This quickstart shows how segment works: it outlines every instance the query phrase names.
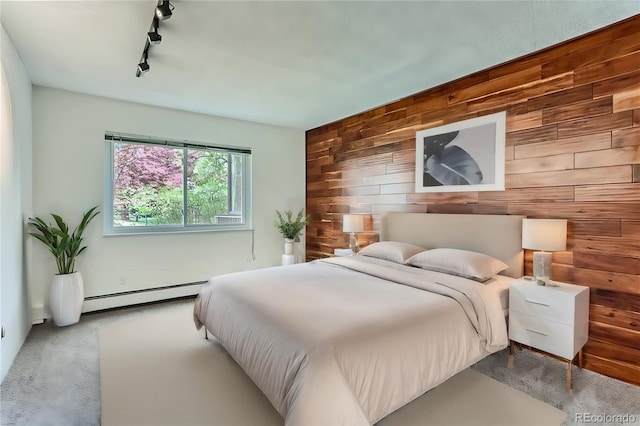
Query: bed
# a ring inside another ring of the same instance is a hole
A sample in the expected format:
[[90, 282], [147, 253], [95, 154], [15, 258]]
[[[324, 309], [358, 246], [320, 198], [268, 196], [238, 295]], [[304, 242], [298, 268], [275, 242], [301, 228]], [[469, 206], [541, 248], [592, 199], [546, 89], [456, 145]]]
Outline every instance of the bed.
[[[302, 264], [235, 273], [212, 278], [202, 289], [195, 302], [194, 317], [197, 328], [204, 327], [212, 333], [266, 396], [288, 425], [371, 425], [486, 356], [507, 346], [504, 297], [509, 278], [522, 276], [521, 216], [390, 213], [381, 218], [381, 243], [364, 249], [357, 256], [328, 258]], [[463, 250], [493, 258], [492, 268], [486, 269], [483, 258], [479, 273], [475, 266], [472, 274], [492, 275], [470, 279], [431, 268], [432, 260], [461, 263], [450, 249]], [[502, 263], [500, 275], [494, 276], [494, 263]], [[416, 250], [415, 245], [429, 250]], [[410, 259], [414, 265], [404, 265]]]

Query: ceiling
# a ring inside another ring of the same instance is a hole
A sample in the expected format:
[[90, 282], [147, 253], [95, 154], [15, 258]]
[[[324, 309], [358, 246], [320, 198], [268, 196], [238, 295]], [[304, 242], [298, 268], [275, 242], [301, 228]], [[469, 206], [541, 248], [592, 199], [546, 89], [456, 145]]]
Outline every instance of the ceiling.
[[4, 1], [0, 2], [1, 21], [17, 49], [34, 84], [141, 103], [306, 130], [358, 113], [523, 55], [640, 13], [640, 1], [408, 1], [254, 1], [196, 1], [174, 0], [174, 17], [161, 23], [162, 44], [150, 48], [150, 71], [137, 79], [135, 73], [157, 1], [153, 0], [117, 1]]

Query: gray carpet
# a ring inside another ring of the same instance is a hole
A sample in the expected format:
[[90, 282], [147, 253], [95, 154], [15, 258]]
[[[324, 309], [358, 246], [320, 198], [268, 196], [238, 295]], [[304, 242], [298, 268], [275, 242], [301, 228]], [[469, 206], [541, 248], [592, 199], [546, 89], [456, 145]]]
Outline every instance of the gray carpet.
[[[100, 425], [100, 392], [98, 350], [98, 331], [100, 327], [120, 320], [138, 318], [163, 310], [175, 308], [193, 300], [180, 300], [159, 304], [88, 315], [84, 315], [79, 323], [70, 327], [58, 328], [50, 322], [36, 326], [32, 330], [0, 388], [0, 424], [5, 425]], [[475, 365], [473, 369], [556, 407], [567, 413], [567, 424], [584, 424], [575, 420], [575, 413], [587, 413], [612, 415], [630, 413], [635, 415], [635, 424], [640, 424], [640, 388], [587, 370], [574, 369], [574, 393], [569, 395], [565, 389], [565, 364], [552, 358], [525, 350], [517, 351], [513, 369], [506, 369], [508, 352], [505, 350], [486, 358]]]
[[472, 368], [514, 388], [524, 392], [563, 411], [568, 414], [566, 424], [573, 425], [586, 423], [576, 420], [576, 414], [581, 413], [617, 415], [632, 414], [636, 421], [627, 424], [640, 425], [640, 387], [630, 384], [587, 370], [573, 366], [573, 391], [570, 395], [566, 389], [566, 363], [551, 358], [545, 355], [524, 349], [515, 351], [513, 369], [505, 368], [508, 361], [508, 350], [504, 350], [482, 360], [476, 364]]

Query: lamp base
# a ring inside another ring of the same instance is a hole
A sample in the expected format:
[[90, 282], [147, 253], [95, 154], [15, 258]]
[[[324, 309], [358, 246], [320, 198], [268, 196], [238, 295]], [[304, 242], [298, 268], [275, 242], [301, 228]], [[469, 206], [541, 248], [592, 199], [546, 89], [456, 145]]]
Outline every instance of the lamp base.
[[552, 253], [550, 252], [539, 251], [533, 253], [533, 275], [535, 280], [538, 285], [549, 285], [551, 275]]
[[359, 246], [356, 234], [355, 232], [351, 232], [349, 242], [349, 247], [354, 254], [358, 252], [359, 248]]

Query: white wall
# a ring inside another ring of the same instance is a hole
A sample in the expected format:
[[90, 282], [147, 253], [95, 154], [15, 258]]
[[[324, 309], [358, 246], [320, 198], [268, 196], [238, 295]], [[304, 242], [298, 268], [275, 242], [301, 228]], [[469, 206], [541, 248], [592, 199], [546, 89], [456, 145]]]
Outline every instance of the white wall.
[[0, 37], [1, 41], [2, 87], [2, 108], [0, 118], [1, 135], [0, 146], [0, 309], [1, 323], [7, 334], [0, 344], [0, 381], [4, 378], [29, 331], [31, 326], [31, 318], [25, 261], [32, 245], [23, 232], [23, 224], [32, 211], [32, 169], [31, 149], [32, 145], [31, 122], [32, 85], [25, 69], [4, 27], [2, 27]]
[[[60, 214], [74, 228], [85, 210], [97, 204], [103, 212], [104, 160], [104, 131], [111, 131], [186, 140], [251, 147], [253, 152], [253, 218], [256, 260], [251, 259], [251, 231], [186, 233], [157, 235], [103, 236], [101, 214], [89, 226], [84, 237], [88, 247], [75, 266], [84, 275], [85, 297], [199, 281], [221, 273], [278, 265], [281, 260], [283, 241], [274, 225], [275, 209], [298, 209], [305, 206], [305, 135], [302, 131], [143, 105], [36, 86], [33, 90], [33, 180], [34, 214], [43, 218], [52, 212]], [[47, 316], [47, 293], [51, 277], [56, 272], [54, 261], [43, 245], [35, 243], [29, 267], [33, 274], [29, 281], [36, 315], [39, 305], [44, 305]]]

